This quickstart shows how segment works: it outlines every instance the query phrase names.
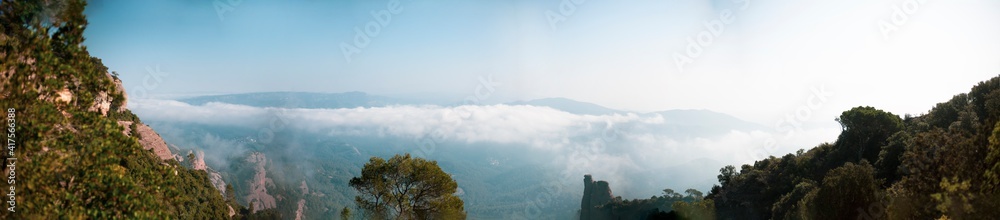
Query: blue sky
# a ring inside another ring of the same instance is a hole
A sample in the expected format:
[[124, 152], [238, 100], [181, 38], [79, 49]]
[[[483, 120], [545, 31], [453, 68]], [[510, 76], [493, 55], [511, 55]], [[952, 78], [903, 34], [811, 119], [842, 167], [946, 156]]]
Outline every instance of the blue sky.
[[[579, 5], [570, 0], [520, 1], [399, 1], [401, 9], [349, 63], [339, 45], [354, 42], [355, 29], [377, 21], [370, 12], [386, 10], [388, 1], [269, 1], [259, 0], [179, 1], [97, 1], [86, 10], [90, 23], [86, 32], [88, 49], [114, 71], [120, 72], [128, 90], [146, 89], [150, 97], [174, 97], [188, 95], [274, 91], [338, 92], [357, 91], [398, 97], [457, 101], [473, 94], [480, 78], [490, 76], [501, 85], [484, 103], [551, 97], [565, 97], [620, 109], [646, 111], [673, 109], [710, 109], [767, 125], [798, 111], [821, 86], [834, 95], [819, 106], [813, 106], [804, 121], [828, 123], [842, 111], [854, 106], [870, 105], [897, 113], [918, 114], [983, 80], [1000, 74], [1000, 8], [999, 2], [969, 1], [801, 1], [580, 1]], [[713, 34], [696, 57], [686, 52], [701, 34]], [[145, 68], [157, 66], [167, 74], [154, 83], [143, 82], [150, 75]], [[711, 26], [726, 13], [730, 21], [721, 26]], [[553, 13], [565, 18], [552, 27], [549, 21]], [[693, 58], [678, 68], [677, 54]], [[892, 24], [892, 31], [884, 32], [882, 24]], [[221, 20], [218, 5], [224, 7]]]

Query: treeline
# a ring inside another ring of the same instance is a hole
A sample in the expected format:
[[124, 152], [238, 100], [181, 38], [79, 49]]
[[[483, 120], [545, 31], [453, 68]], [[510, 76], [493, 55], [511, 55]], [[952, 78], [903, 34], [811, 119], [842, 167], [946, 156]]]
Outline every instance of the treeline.
[[970, 92], [957, 95], [947, 102], [939, 103], [926, 115], [901, 117], [872, 107], [857, 107], [844, 112], [836, 119], [842, 126], [842, 132], [834, 143], [823, 143], [812, 149], [778, 157], [772, 157], [739, 167], [729, 166], [722, 168], [718, 177], [720, 185], [713, 187], [706, 199], [714, 202], [716, 217], [723, 219], [972, 219], [990, 219], [1000, 215], [1000, 125], [1000, 76], [975, 85]]

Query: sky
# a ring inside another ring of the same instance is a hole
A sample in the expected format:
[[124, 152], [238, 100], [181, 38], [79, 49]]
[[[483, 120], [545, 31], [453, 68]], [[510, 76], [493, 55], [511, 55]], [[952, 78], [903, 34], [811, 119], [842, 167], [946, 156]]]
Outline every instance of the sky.
[[552, 97], [563, 97], [618, 109], [645, 112], [673, 109], [708, 109], [769, 126], [790, 119], [829, 126], [840, 112], [855, 106], [869, 105], [898, 114], [920, 114], [1000, 72], [1000, 1], [893, 0], [876, 2], [859, 0], [829, 1], [751, 0], [679, 1], [515, 0], [511, 1], [407, 0], [345, 1], [181, 0], [177, 1], [95, 1], [86, 9], [89, 25], [85, 33], [88, 50], [121, 76], [132, 99], [275, 91], [330, 92], [358, 91], [401, 98], [460, 100], [475, 95], [484, 81], [491, 81], [496, 89], [476, 98], [487, 104]]

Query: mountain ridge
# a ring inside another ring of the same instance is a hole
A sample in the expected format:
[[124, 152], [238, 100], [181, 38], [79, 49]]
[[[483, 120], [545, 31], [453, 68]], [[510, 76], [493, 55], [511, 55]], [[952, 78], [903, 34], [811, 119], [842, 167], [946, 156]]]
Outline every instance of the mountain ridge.
[[[396, 105], [425, 105], [452, 106], [426, 102], [421, 102], [385, 96], [375, 95], [359, 91], [335, 93], [300, 92], [279, 92], [236, 93], [232, 94], [199, 96], [177, 99], [182, 102], [193, 105], [201, 105], [214, 102], [243, 105], [255, 107], [297, 108], [318, 109], [361, 108], [384, 107]], [[642, 116], [662, 116], [669, 124], [687, 126], [717, 126], [743, 130], [769, 130], [766, 126], [747, 121], [731, 115], [705, 109], [675, 109], [647, 112], [640, 112], [615, 109], [592, 103], [580, 101], [562, 97], [552, 97], [500, 103], [504, 105], [520, 105], [546, 107], [573, 114], [582, 115], [595, 115], [634, 114]]]

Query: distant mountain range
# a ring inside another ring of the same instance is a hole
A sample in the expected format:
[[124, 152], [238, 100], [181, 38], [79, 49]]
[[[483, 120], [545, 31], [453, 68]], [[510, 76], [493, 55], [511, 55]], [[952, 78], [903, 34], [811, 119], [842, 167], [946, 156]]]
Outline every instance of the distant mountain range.
[[362, 92], [330, 93], [285, 92], [264, 92], [260, 93], [250, 93], [219, 95], [202, 96], [180, 99], [179, 101], [194, 105], [201, 105], [212, 102], [216, 102], [261, 107], [300, 108], [346, 108], [369, 107], [382, 107], [390, 105], [415, 104], [404, 100], [372, 95]]
[[598, 115], [623, 114], [628, 113], [625, 111], [617, 110], [604, 107], [596, 104], [583, 102], [564, 98], [545, 98], [543, 99], [539, 99], [524, 101], [519, 101], [507, 103], [509, 105], [524, 105], [548, 107], [566, 112], [575, 114]]

